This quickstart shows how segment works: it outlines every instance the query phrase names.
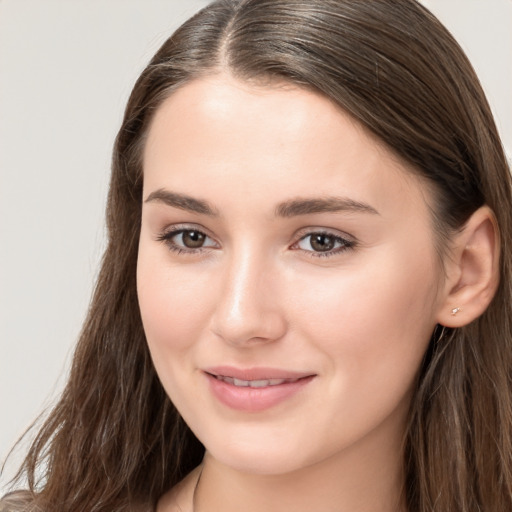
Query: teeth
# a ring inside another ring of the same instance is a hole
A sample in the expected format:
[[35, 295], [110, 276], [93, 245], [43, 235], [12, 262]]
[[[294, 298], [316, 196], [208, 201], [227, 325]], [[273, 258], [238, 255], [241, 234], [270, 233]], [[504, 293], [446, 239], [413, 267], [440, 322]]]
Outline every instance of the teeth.
[[259, 388], [279, 385], [284, 383], [295, 382], [300, 379], [273, 379], [251, 380], [247, 380], [239, 379], [231, 377], [218, 375], [216, 378], [230, 384], [234, 385], [238, 387], [244, 387]]
[[255, 380], [249, 382], [250, 387], [255, 388], [270, 386], [271, 385], [270, 380]]

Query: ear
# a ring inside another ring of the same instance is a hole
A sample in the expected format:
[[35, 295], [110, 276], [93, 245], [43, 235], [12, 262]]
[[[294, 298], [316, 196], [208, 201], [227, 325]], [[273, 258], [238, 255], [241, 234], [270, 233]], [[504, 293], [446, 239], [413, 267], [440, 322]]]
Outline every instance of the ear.
[[495, 217], [490, 207], [484, 206], [473, 213], [461, 231], [455, 236], [451, 250], [445, 261], [446, 279], [444, 286], [444, 295], [437, 317], [437, 322], [443, 326], [455, 328], [468, 324], [479, 316], [486, 310], [496, 291], [499, 280], [499, 234]]

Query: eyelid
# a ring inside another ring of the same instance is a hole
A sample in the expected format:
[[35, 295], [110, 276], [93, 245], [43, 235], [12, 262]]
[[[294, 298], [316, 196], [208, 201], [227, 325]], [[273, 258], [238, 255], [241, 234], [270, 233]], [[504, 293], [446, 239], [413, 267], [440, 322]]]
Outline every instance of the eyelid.
[[[289, 249], [300, 251], [308, 256], [313, 258], [335, 256], [344, 252], [355, 248], [359, 243], [353, 235], [332, 228], [318, 227], [306, 227], [297, 231], [293, 236], [294, 242], [289, 245]], [[179, 253], [194, 255], [208, 252], [214, 249], [220, 248], [220, 245], [214, 236], [210, 234], [209, 230], [198, 224], [179, 223], [165, 227], [157, 236], [155, 240], [165, 243], [169, 250]], [[297, 245], [307, 237], [316, 234], [320, 234], [332, 237], [336, 240], [342, 243], [342, 246], [326, 251], [318, 251], [302, 249]], [[186, 231], [197, 231], [203, 234], [210, 240], [214, 242], [214, 245], [208, 245], [195, 248], [190, 248], [179, 245], [173, 242], [172, 238]]]
[[[209, 230], [198, 224], [173, 224], [163, 229], [156, 237], [157, 241], [165, 243], [169, 249], [179, 253], [191, 254], [195, 254], [208, 251], [220, 247], [220, 245], [214, 237], [209, 232]], [[210, 245], [194, 248], [189, 248], [173, 243], [172, 238], [186, 231], [196, 231], [202, 233], [209, 239], [214, 242], [214, 246]]]
[[[358, 245], [357, 239], [353, 236], [333, 229], [316, 227], [310, 227], [299, 230], [295, 235], [295, 241], [290, 247], [290, 249], [300, 251], [308, 257], [311, 258], [322, 258], [335, 257], [347, 251], [355, 249]], [[316, 235], [314, 234], [319, 234], [333, 237], [337, 241], [341, 242], [343, 246], [326, 251], [318, 251], [302, 249], [299, 245], [300, 242], [309, 236]]]
[[203, 226], [199, 224], [189, 223], [178, 223], [176, 224], [172, 224], [167, 226], [161, 230], [158, 236], [159, 237], [184, 231], [199, 231], [213, 240], [215, 240], [215, 238], [209, 230]]
[[309, 235], [316, 234], [322, 234], [332, 236], [355, 244], [359, 242], [354, 236], [346, 232], [338, 230], [333, 228], [329, 228], [317, 226], [302, 228], [295, 233], [293, 237], [295, 241], [293, 244], [300, 240]]

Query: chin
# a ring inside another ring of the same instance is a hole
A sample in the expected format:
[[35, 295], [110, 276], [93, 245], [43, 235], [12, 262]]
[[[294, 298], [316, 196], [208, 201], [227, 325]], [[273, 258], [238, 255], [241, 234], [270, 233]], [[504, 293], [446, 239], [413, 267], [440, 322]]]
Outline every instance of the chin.
[[[219, 463], [240, 472], [262, 475], [278, 475], [290, 473], [318, 462], [322, 457], [311, 443], [311, 439], [308, 444], [305, 439], [295, 439], [289, 435], [283, 435], [278, 432], [263, 432], [261, 426], [254, 425], [257, 431], [250, 430], [236, 435], [232, 433], [223, 433], [219, 436], [208, 434], [203, 442], [207, 453]], [[307, 456], [310, 452], [315, 454], [319, 457]]]
[[235, 450], [217, 454], [207, 451], [210, 455], [223, 465], [231, 468], [239, 472], [261, 475], [274, 476], [292, 473], [309, 465], [305, 460], [297, 460], [298, 453], [284, 453], [273, 450], [261, 450], [248, 451]]

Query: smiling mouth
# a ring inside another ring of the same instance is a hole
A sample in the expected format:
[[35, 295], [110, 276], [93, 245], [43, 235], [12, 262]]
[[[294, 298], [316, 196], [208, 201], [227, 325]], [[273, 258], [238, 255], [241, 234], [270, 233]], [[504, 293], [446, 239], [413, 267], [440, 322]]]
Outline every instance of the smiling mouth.
[[249, 380], [245, 380], [227, 376], [220, 375], [208, 374], [216, 379], [238, 387], [243, 387], [260, 388], [267, 387], [276, 386], [289, 383], [293, 383], [298, 381], [306, 377], [291, 379], [269, 379]]
[[210, 390], [213, 396], [223, 404], [231, 409], [243, 412], [254, 413], [266, 410], [286, 401], [305, 388], [315, 378], [317, 374], [302, 373], [278, 369], [264, 368], [241, 369], [228, 366], [203, 369], [203, 374], [208, 378]]

